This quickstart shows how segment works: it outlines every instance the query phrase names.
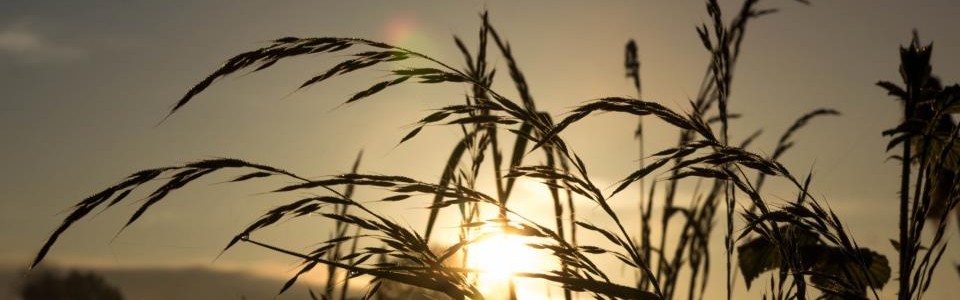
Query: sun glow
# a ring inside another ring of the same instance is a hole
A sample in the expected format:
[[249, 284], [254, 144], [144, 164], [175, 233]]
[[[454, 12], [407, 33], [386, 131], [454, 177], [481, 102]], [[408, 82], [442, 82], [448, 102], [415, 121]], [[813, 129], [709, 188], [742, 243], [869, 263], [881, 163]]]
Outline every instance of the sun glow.
[[471, 268], [477, 269], [493, 277], [502, 278], [506, 278], [515, 273], [520, 272], [536, 272], [538, 267], [538, 262], [541, 258], [541, 254], [526, 244], [530, 241], [525, 237], [510, 234], [496, 233], [471, 246], [469, 251], [468, 262]]
[[[477, 286], [488, 299], [496, 299], [498, 295], [506, 296], [508, 286], [516, 273], [543, 273], [549, 261], [548, 254], [527, 245], [536, 241], [530, 237], [506, 233], [501, 228], [488, 228], [481, 231], [482, 236], [478, 241], [468, 246], [467, 263], [469, 268], [478, 270], [477, 279]], [[517, 285], [517, 295], [528, 293], [523, 286]]]

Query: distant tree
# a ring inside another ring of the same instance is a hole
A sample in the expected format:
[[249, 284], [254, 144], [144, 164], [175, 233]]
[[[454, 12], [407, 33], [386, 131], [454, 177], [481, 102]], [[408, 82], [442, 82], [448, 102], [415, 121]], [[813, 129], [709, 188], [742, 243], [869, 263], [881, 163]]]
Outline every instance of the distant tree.
[[19, 294], [22, 300], [122, 300], [123, 297], [118, 289], [110, 285], [100, 276], [94, 273], [71, 270], [65, 275], [60, 272], [48, 270], [30, 274], [19, 290]]

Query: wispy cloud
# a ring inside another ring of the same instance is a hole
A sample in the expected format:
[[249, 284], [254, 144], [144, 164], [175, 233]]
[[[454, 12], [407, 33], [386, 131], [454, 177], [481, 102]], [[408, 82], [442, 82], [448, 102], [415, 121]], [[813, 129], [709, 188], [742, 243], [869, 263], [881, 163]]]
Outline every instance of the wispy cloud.
[[25, 62], [40, 62], [44, 61], [73, 59], [81, 56], [83, 51], [78, 48], [62, 44], [55, 41], [25, 25], [11, 25], [13, 26], [0, 27], [0, 59], [12, 59]]

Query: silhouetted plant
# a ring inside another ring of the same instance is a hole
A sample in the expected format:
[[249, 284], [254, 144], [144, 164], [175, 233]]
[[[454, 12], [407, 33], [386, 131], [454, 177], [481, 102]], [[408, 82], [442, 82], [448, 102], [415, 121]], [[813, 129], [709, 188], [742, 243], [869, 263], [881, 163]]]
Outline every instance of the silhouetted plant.
[[[928, 288], [934, 271], [946, 249], [945, 231], [948, 218], [960, 199], [957, 192], [960, 180], [956, 175], [960, 150], [956, 144], [957, 133], [960, 128], [949, 116], [960, 108], [960, 85], [943, 87], [939, 79], [932, 75], [932, 67], [929, 63], [933, 48], [932, 43], [925, 46], [921, 44], [915, 31], [909, 47], [900, 48], [900, 71], [904, 86], [882, 81], [876, 83], [901, 101], [903, 109], [903, 122], [895, 128], [885, 131], [884, 135], [892, 138], [888, 145], [888, 150], [900, 145], [902, 150], [902, 155], [892, 157], [901, 162], [899, 239], [891, 240], [899, 255], [899, 298], [903, 300], [919, 299]], [[928, 219], [936, 226], [933, 237], [929, 242], [924, 243], [923, 231]], [[911, 186], [914, 173], [914, 164], [916, 164], [915, 179]]]
[[[638, 97], [608, 97], [589, 100], [556, 121], [538, 108], [510, 47], [483, 15], [475, 52], [458, 37], [454, 38], [467, 66], [460, 70], [419, 52], [371, 40], [352, 38], [279, 38], [266, 47], [236, 55], [186, 93], [169, 113], [180, 110], [219, 78], [247, 70], [261, 71], [284, 59], [304, 55], [352, 52], [345, 61], [305, 81], [300, 88], [387, 62], [405, 61], [418, 67], [392, 67], [385, 80], [353, 95], [345, 103], [360, 101], [398, 84], [467, 84], [472, 89], [462, 102], [442, 107], [421, 119], [400, 143], [416, 138], [429, 124], [460, 127], [462, 136], [452, 149], [436, 184], [401, 176], [358, 173], [359, 156], [351, 173], [313, 180], [276, 167], [229, 158], [213, 159], [137, 172], [122, 182], [79, 202], [42, 247], [33, 263], [39, 263], [64, 231], [97, 207], [111, 207], [155, 179], [162, 182], [133, 214], [124, 227], [136, 222], [147, 210], [171, 192], [212, 173], [228, 169], [245, 171], [234, 182], [281, 176], [296, 182], [276, 189], [273, 193], [324, 192], [272, 209], [230, 240], [224, 250], [243, 242], [302, 259], [302, 269], [281, 288], [281, 294], [318, 265], [327, 267], [327, 285], [318, 293], [310, 292], [315, 299], [332, 299], [337, 294], [334, 283], [343, 282], [339, 298], [346, 299], [350, 279], [364, 274], [373, 277], [364, 298], [404, 285], [457, 299], [483, 299], [476, 285], [476, 271], [466, 263], [471, 245], [489, 237], [478, 228], [492, 228], [531, 239], [529, 246], [549, 253], [559, 262], [556, 269], [513, 273], [515, 277], [535, 278], [561, 285], [567, 300], [575, 293], [587, 293], [599, 299], [675, 299], [677, 289], [688, 290], [688, 299], [703, 299], [708, 283], [711, 254], [708, 245], [719, 213], [725, 218], [726, 297], [732, 299], [733, 277], [739, 269], [748, 288], [763, 274], [770, 271], [768, 297], [779, 299], [807, 299], [815, 288], [820, 299], [879, 299], [878, 292], [892, 276], [885, 256], [857, 244], [837, 215], [809, 193], [811, 176], [798, 177], [777, 161], [794, 143], [792, 136], [813, 118], [840, 114], [832, 109], [817, 109], [801, 116], [782, 135], [771, 155], [763, 156], [747, 149], [760, 131], [736, 142], [730, 139], [729, 122], [739, 116], [729, 110], [734, 71], [749, 21], [775, 11], [757, 8], [758, 0], [747, 0], [727, 23], [716, 0], [707, 0], [708, 21], [696, 29], [711, 59], [697, 96], [683, 112], [644, 98], [641, 92], [640, 62], [636, 43], [627, 43], [625, 66]], [[890, 148], [903, 143], [903, 183], [901, 197], [900, 292], [902, 299], [920, 299], [945, 248], [944, 235], [947, 215], [957, 204], [957, 158], [953, 143], [957, 128], [946, 115], [956, 110], [957, 86], [942, 88], [929, 74], [929, 48], [916, 43], [901, 52], [906, 90], [889, 83], [879, 83], [905, 102], [905, 122], [887, 134], [894, 136]], [[648, 156], [643, 151], [642, 121], [638, 123], [641, 165], [606, 193], [592, 182], [587, 165], [561, 137], [564, 130], [597, 112], [624, 113], [659, 120], [681, 131], [677, 145]], [[281, 220], [315, 215], [335, 223], [330, 238], [308, 253], [295, 252], [254, 239], [252, 234]], [[391, 193], [380, 201], [402, 202], [417, 194], [431, 196], [426, 228], [420, 231], [402, 225], [353, 198], [355, 188], [381, 188]], [[538, 224], [507, 205], [518, 177], [541, 180], [550, 191], [556, 223]], [[640, 184], [639, 231], [632, 234], [608, 200], [636, 182]], [[460, 214], [458, 243], [431, 249], [430, 239], [440, 210], [455, 207]], [[488, 63], [488, 47], [494, 47], [504, 59], [520, 99], [510, 99], [492, 88], [495, 71]], [[779, 207], [764, 199], [761, 189], [770, 176], [795, 186], [797, 198]], [[619, 284], [593, 261], [597, 256], [618, 260], [638, 275], [633, 286]], [[590, 201], [616, 226], [606, 229], [575, 215], [573, 201]], [[707, 188], [684, 200], [676, 194], [680, 182], [689, 180]], [[488, 193], [476, 187], [484, 165], [492, 169], [495, 190]], [[932, 242], [921, 245], [923, 226], [929, 217], [937, 226]], [[682, 220], [678, 240], [670, 245], [665, 237], [674, 219]], [[578, 229], [599, 237], [603, 245], [587, 245], [578, 240]], [[483, 220], [479, 213], [480, 206], [496, 208], [498, 217]], [[919, 165], [914, 190], [910, 190], [911, 161]], [[659, 221], [660, 242], [652, 241], [653, 221]], [[663, 200], [664, 207], [654, 220], [654, 199]], [[746, 225], [740, 233], [734, 231], [737, 213]], [[679, 281], [684, 272], [690, 275], [686, 286]], [[544, 163], [528, 163], [537, 155]], [[511, 282], [510, 296], [516, 298]]]

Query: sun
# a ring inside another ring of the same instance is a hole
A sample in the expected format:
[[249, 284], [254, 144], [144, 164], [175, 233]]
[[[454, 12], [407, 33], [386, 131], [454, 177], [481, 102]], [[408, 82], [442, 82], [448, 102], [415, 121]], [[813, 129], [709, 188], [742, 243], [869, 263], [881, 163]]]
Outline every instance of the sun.
[[501, 231], [492, 234], [469, 247], [468, 263], [471, 268], [479, 270], [484, 273], [493, 277], [502, 278], [506, 278], [515, 273], [520, 272], [533, 272], [537, 271], [542, 254], [527, 245], [531, 240], [527, 237], [511, 234], [506, 234]]
[[[542, 273], [544, 269], [548, 267], [549, 258], [545, 252], [533, 248], [528, 245], [537, 241], [530, 237], [506, 233], [500, 227], [483, 228], [480, 233], [481, 238], [467, 247], [467, 266], [471, 269], [477, 270], [477, 286], [487, 298], [496, 299], [496, 295], [504, 294], [508, 285], [516, 273]], [[522, 284], [517, 286], [517, 294], [527, 294], [526, 288]]]

